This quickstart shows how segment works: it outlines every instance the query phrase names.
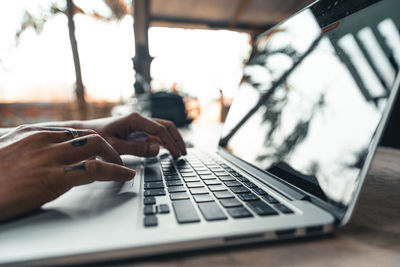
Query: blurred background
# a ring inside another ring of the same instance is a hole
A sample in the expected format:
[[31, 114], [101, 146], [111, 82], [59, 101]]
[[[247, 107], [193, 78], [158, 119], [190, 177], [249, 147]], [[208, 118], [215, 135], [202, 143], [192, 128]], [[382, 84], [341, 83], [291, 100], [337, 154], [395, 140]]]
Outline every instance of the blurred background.
[[150, 115], [165, 114], [165, 110], [171, 109], [171, 119], [176, 120], [182, 126], [192, 123], [215, 123], [223, 121], [242, 76], [242, 67], [249, 57], [255, 36], [312, 2], [308, 0], [171, 0], [167, 1], [159, 0], [16, 0], [0, 2], [0, 127], [10, 127], [24, 123], [76, 119], [88, 119], [137, 111]]

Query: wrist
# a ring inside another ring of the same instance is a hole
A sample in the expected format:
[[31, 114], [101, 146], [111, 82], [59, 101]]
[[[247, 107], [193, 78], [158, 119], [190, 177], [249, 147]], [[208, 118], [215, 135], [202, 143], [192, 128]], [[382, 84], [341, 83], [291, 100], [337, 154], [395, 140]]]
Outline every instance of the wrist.
[[84, 125], [84, 121], [75, 120], [71, 120], [72, 121], [49, 122], [34, 124], [35, 126], [50, 127], [59, 127], [68, 128], [81, 129], [85, 128]]

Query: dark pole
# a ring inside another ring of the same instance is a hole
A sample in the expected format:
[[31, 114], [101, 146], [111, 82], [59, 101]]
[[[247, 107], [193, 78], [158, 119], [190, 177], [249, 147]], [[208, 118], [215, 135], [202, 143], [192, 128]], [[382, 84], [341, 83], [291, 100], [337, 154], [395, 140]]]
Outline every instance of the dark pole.
[[67, 0], [67, 11], [69, 34], [70, 42], [73, 55], [76, 79], [76, 95], [80, 119], [87, 119], [87, 107], [85, 99], [84, 84], [83, 86], [82, 78], [80, 62], [77, 44], [77, 41], [75, 35], [75, 27], [73, 18], [75, 13], [73, 1], [71, 0]]
[[152, 59], [149, 54], [148, 40], [149, 18], [150, 0], [134, 0], [134, 23], [135, 45], [135, 57], [133, 58], [134, 68], [136, 73], [135, 76], [135, 94], [139, 95], [147, 93], [150, 91], [150, 87], [149, 87], [151, 79], [150, 74], [150, 66]]

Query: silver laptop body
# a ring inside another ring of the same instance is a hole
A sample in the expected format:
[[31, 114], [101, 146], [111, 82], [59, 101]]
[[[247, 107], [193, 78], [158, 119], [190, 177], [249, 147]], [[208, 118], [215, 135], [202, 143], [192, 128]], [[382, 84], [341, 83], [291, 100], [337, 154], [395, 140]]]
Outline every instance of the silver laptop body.
[[344, 1], [318, 1], [258, 37], [249, 61], [244, 68], [241, 86], [229, 112], [217, 151], [209, 152], [190, 150], [187, 157], [176, 160], [165, 154], [155, 159], [140, 159], [124, 155], [125, 165], [137, 169], [137, 174], [133, 181], [125, 183], [96, 183], [75, 188], [51, 203], [46, 204], [39, 212], [0, 224], [0, 264], [72, 264], [131, 258], [241, 244], [326, 234], [348, 222], [397, 95], [400, 79], [395, 77], [400, 66], [399, 21], [398, 12], [400, 4], [397, 0]]

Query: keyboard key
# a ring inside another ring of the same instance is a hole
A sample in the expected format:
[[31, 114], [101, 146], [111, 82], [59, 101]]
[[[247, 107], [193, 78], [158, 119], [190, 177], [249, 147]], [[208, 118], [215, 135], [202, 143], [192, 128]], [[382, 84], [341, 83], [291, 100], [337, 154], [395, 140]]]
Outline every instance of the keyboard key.
[[235, 187], [231, 187], [229, 188], [233, 191], [231, 192], [238, 193], [245, 193], [250, 192], [249, 189], [245, 188], [247, 187], [241, 186], [237, 186]]
[[162, 181], [162, 177], [160, 176], [161, 177], [149, 176], [151, 177], [144, 176], [144, 182], [155, 182]]
[[229, 199], [221, 199], [220, 202], [221, 203], [223, 207], [228, 208], [235, 207], [239, 207], [243, 206], [241, 202], [235, 198], [231, 198]]
[[203, 171], [198, 171], [196, 172], [200, 175], [212, 175], [212, 174], [209, 170], [205, 170]]
[[211, 195], [207, 193], [208, 194], [201, 194], [195, 195], [193, 196], [195, 201], [198, 203], [205, 202], [214, 201], [214, 199]]
[[191, 200], [177, 200], [172, 202], [172, 204], [177, 221], [181, 224], [185, 223], [189, 223], [200, 222], [200, 219]]
[[190, 164], [189, 164], [185, 162], [186, 163], [181, 164], [177, 164], [177, 167], [179, 170], [184, 169], [191, 168]]
[[177, 172], [174, 170], [175, 171], [171, 171], [163, 172], [164, 176], [177, 175]]
[[156, 209], [157, 213], [162, 214], [166, 214], [170, 212], [169, 206], [166, 204], [161, 204], [157, 206], [156, 205]]
[[259, 195], [267, 195], [269, 194], [260, 188], [254, 188], [253, 191]]
[[178, 193], [171, 193], [170, 195], [170, 199], [172, 200], [176, 200], [189, 199], [189, 195], [185, 192], [180, 192]]
[[144, 206], [144, 207], [143, 211], [145, 215], [154, 215], [156, 212], [155, 206], [153, 205], [148, 205]]
[[209, 169], [215, 173], [216, 172], [225, 172], [223, 171], [225, 170], [220, 167], [212, 167]]
[[172, 162], [162, 162], [161, 160], [161, 164], [162, 168], [174, 168], [174, 166]]
[[216, 179], [211, 179], [209, 180], [204, 180], [204, 183], [207, 185], [218, 185], [222, 183], [218, 180]]
[[211, 175], [200, 175], [200, 178], [204, 180], [212, 179], [216, 179], [217, 177], [215, 175], [209, 174]]
[[152, 196], [162, 196], [166, 194], [164, 189], [148, 189], [150, 190], [146, 190], [144, 191], [144, 195], [145, 197]]
[[168, 192], [170, 193], [185, 192], [186, 192], [186, 188], [183, 186], [170, 186], [172, 187], [168, 187]]
[[205, 163], [205, 164], [208, 168], [212, 170], [213, 169], [217, 168], [218, 170], [220, 167], [218, 165], [213, 162], [211, 163]]
[[224, 176], [229, 175], [227, 172], [223, 171], [214, 171], [214, 174], [217, 176]]
[[154, 182], [161, 181], [162, 179], [162, 177], [159, 164], [158, 163], [156, 164], [146, 164], [144, 172], [144, 181], [147, 182]]
[[223, 191], [227, 190], [227, 187], [223, 185], [212, 185], [208, 187], [212, 192], [219, 191]]
[[244, 182], [248, 182], [250, 181], [246, 178], [241, 176], [235, 176], [239, 181]]
[[153, 197], [145, 197], [144, 200], [144, 205], [152, 205], [156, 204], [156, 199]]
[[205, 187], [202, 187], [198, 188], [191, 188], [189, 189], [191, 193], [191, 194], [195, 195], [200, 194], [205, 194], [209, 192]]
[[193, 172], [189, 172], [191, 173], [181, 173], [181, 176], [184, 177], [196, 177], [196, 174]]
[[193, 170], [191, 168], [189, 169], [180, 169], [179, 171], [182, 175], [185, 174], [189, 173], [194, 174]]
[[203, 203], [199, 203], [198, 205], [201, 212], [207, 221], [224, 220], [228, 219], [227, 218], [227, 217], [223, 212], [216, 202], [205, 202]]
[[178, 166], [178, 169], [181, 170], [185, 170], [190, 169], [191, 170], [192, 169], [190, 165], [191, 164], [187, 164], [187, 165]]
[[175, 180], [173, 181], [167, 181], [166, 183], [168, 187], [173, 186], [179, 186], [183, 185], [183, 182], [180, 180]]
[[219, 176], [219, 179], [224, 182], [227, 181], [235, 181], [235, 179], [231, 176]]
[[242, 186], [242, 184], [240, 182], [236, 181], [226, 181], [224, 182], [226, 186], [230, 187], [237, 186]]
[[255, 183], [249, 182], [244, 182], [244, 186], [245, 185], [250, 188], [257, 188], [257, 185], [253, 184]]
[[209, 170], [206, 166], [202, 165], [195, 165], [191, 167], [193, 167], [193, 168], [196, 172], [207, 171], [209, 172]]
[[213, 192], [213, 194], [214, 194], [216, 198], [220, 199], [229, 198], [234, 198], [234, 196], [231, 192], [227, 191], [216, 191], [218, 192]]
[[226, 209], [230, 215], [234, 218], [240, 218], [253, 217], [253, 215], [244, 207], [238, 207], [236, 208], [228, 208]]
[[268, 205], [262, 201], [253, 201], [246, 204], [256, 213], [260, 216], [278, 215], [278, 212], [277, 212], [272, 208]]
[[284, 205], [280, 203], [281, 204], [275, 204], [274, 207], [283, 213], [288, 214], [290, 214], [295, 213], [293, 211]]
[[182, 158], [180, 159], [175, 160], [176, 165], [179, 166], [190, 165]]
[[158, 221], [156, 216], [152, 215], [148, 216], [145, 216], [144, 221], [144, 226], [147, 227], [153, 227], [158, 225]]
[[147, 182], [145, 183], [144, 184], [144, 189], [155, 189], [164, 188], [164, 186], [163, 182]]
[[268, 203], [272, 204], [276, 204], [281, 203], [273, 197], [269, 195], [267, 195], [263, 197]]
[[169, 176], [165, 176], [165, 180], [167, 181], [180, 180], [180, 177], [177, 175], [167, 175]]
[[188, 188], [189, 188], [204, 187], [203, 183], [199, 182], [191, 182], [186, 184]]
[[186, 183], [189, 182], [198, 182], [201, 180], [197, 177], [185, 177], [183, 178]]
[[254, 201], [259, 200], [259, 196], [258, 198], [255, 194], [251, 193], [242, 193], [237, 195], [241, 200], [246, 201]]

